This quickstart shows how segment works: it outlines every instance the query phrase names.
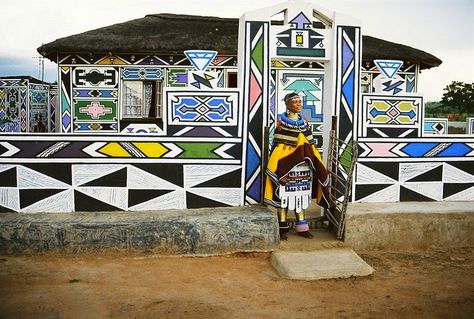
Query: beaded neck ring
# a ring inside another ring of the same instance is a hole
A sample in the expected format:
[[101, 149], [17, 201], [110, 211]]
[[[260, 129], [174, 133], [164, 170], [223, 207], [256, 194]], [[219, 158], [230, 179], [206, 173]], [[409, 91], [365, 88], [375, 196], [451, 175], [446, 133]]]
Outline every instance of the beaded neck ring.
[[285, 112], [281, 114], [281, 124], [286, 127], [293, 129], [305, 130], [308, 129], [309, 125], [307, 121], [300, 115], [302, 114], [298, 114], [298, 120], [289, 119], [286, 112]]

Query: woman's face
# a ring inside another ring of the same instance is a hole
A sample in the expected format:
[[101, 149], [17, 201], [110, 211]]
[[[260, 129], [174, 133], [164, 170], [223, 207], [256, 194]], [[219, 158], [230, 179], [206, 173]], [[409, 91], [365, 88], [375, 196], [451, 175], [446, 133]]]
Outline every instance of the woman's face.
[[287, 110], [293, 113], [300, 113], [302, 110], [302, 106], [301, 99], [299, 98], [294, 98], [287, 102]]

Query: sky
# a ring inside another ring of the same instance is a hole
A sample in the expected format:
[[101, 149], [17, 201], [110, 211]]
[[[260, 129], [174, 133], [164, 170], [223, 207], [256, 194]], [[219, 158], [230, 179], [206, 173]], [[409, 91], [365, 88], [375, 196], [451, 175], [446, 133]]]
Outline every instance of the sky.
[[[284, 2], [283, 0], [109, 0], [4, 0], [0, 2], [2, 27], [0, 31], [0, 76], [19, 75], [30, 75], [41, 79], [37, 48], [43, 44], [51, 42], [59, 38], [134, 19], [141, 18], [148, 14], [169, 13], [239, 18], [243, 13]], [[359, 19], [363, 34], [406, 45], [425, 51], [441, 59], [443, 63], [438, 67], [422, 71], [419, 80], [418, 91], [425, 96], [425, 101], [441, 101], [444, 87], [453, 81], [474, 82], [474, 64], [471, 60], [474, 56], [474, 0], [313, 0], [315, 5]], [[57, 65], [46, 59], [45, 64], [44, 80], [51, 82], [57, 79]]]

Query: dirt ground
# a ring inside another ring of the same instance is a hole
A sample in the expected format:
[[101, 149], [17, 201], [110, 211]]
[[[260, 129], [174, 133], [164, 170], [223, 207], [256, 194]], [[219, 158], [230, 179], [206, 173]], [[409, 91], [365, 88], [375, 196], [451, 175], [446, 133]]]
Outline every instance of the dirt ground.
[[270, 253], [252, 253], [213, 257], [178, 257], [113, 255], [93, 256], [57, 256], [47, 255], [31, 257], [0, 256], [0, 318], [174, 318], [227, 318], [405, 318], [474, 318], [474, 249], [458, 249], [449, 251], [402, 252], [358, 251], [359, 255], [377, 271], [371, 276], [345, 279], [313, 281], [294, 281], [279, 277], [269, 262]]

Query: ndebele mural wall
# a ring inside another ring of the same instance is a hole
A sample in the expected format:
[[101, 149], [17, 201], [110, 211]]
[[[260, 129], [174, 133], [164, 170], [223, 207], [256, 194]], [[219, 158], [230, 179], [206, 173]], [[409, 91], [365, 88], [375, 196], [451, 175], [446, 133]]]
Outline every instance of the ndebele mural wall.
[[[183, 55], [109, 54], [62, 54], [58, 55], [60, 108], [58, 114], [62, 134], [2, 134], [0, 145], [0, 210], [5, 211], [30, 212], [56, 212], [190, 208], [261, 203], [265, 137], [264, 128], [272, 132], [281, 109], [280, 97], [291, 91], [301, 93], [305, 106], [304, 111], [316, 134], [323, 154], [327, 154], [329, 130], [332, 114], [338, 117], [338, 137], [350, 144], [358, 141], [361, 150], [356, 169], [353, 199], [357, 201], [397, 201], [410, 199], [401, 190], [409, 189], [422, 200], [425, 189], [446, 189], [446, 193], [460, 190], [448, 196], [433, 196], [433, 200], [467, 200], [472, 192], [472, 167], [473, 139], [468, 137], [452, 138], [423, 135], [423, 98], [416, 94], [416, 66], [397, 66], [398, 61], [378, 61], [361, 67], [361, 34], [359, 25], [351, 19], [325, 10], [305, 2], [292, 1], [247, 14], [240, 19], [238, 63], [233, 56], [219, 55], [215, 52], [192, 50]], [[284, 24], [272, 25], [272, 16], [284, 14]], [[238, 64], [238, 89], [229, 87]], [[414, 183], [429, 186], [419, 189]]]
[[383, 74], [375, 85], [374, 93], [362, 93], [357, 130], [359, 149], [359, 157], [356, 167], [353, 200], [363, 202], [433, 201], [453, 201], [474, 200], [474, 135], [447, 136], [447, 119], [424, 119], [424, 111], [423, 96], [419, 94], [409, 94], [410, 77], [401, 78], [398, 74], [403, 62], [391, 60], [387, 61], [374, 61]]

